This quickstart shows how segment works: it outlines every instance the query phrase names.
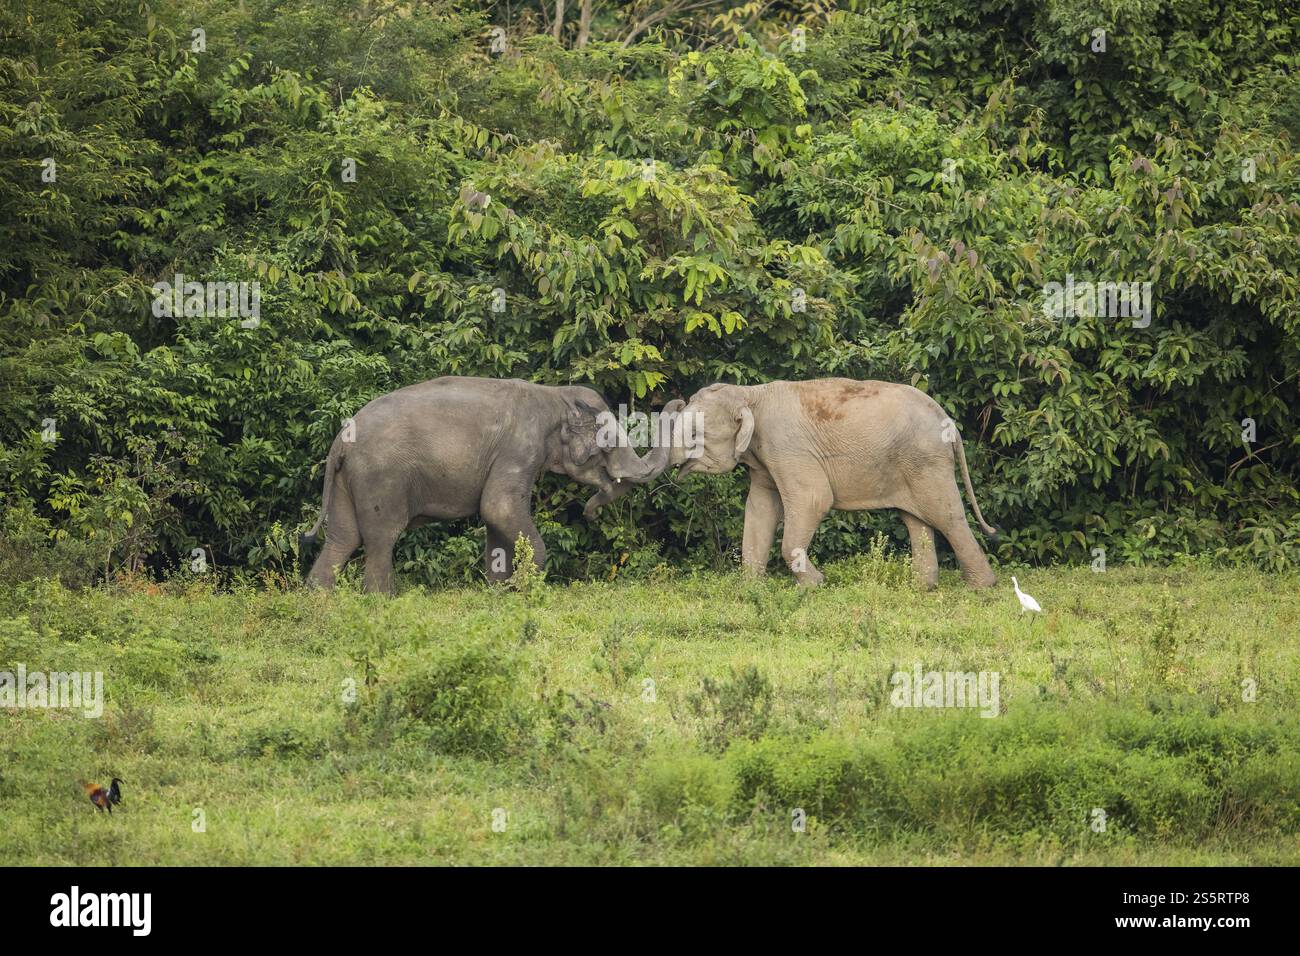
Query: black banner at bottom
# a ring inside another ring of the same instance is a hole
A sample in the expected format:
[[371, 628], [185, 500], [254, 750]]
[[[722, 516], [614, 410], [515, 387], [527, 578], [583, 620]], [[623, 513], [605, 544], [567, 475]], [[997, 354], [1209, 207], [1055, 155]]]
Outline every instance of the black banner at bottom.
[[774, 921], [788, 920], [801, 931], [851, 932], [862, 940], [917, 939], [918, 935], [1005, 930], [1049, 933], [1066, 940], [1116, 939], [1171, 940], [1181, 946], [1196, 938], [1230, 946], [1261, 930], [1277, 933], [1291, 922], [1283, 913], [1295, 874], [1287, 869], [1160, 869], [988, 868], [763, 870], [753, 869], [318, 869], [10, 869], [0, 869], [0, 906], [8, 944], [32, 936], [77, 934], [79, 942], [144, 939], [215, 944], [246, 941], [275, 926], [298, 942], [374, 942], [376, 929], [454, 922], [466, 931], [489, 930], [495, 943], [515, 932], [535, 942], [540, 928], [595, 939], [612, 930], [654, 932], [654, 920], [691, 921], [693, 938], [714, 934], [732, 943], [753, 933], [767, 936]]

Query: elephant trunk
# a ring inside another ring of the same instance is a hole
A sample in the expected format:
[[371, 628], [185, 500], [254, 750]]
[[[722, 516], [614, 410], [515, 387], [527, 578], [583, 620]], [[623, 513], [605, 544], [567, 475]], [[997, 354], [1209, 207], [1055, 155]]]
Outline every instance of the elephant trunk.
[[692, 452], [696, 443], [696, 434], [699, 414], [690, 410], [684, 403], [680, 411], [675, 415], [672, 427], [668, 467], [678, 467], [687, 465], [694, 456]]
[[638, 456], [623, 428], [611, 417], [607, 431], [613, 435], [612, 447], [606, 449], [606, 469], [617, 482], [627, 481], [636, 484], [643, 484], [657, 478], [669, 467], [672, 450], [671, 445], [674, 426], [679, 412], [685, 403], [679, 399], [669, 403], [658, 416], [657, 425], [651, 438], [651, 446], [643, 456]]

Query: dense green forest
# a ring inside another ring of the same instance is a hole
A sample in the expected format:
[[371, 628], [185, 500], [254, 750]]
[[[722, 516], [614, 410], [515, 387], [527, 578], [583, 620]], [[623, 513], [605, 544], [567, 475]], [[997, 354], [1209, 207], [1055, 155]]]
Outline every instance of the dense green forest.
[[[186, 568], [198, 547], [222, 570], [297, 576], [296, 534], [316, 519], [325, 454], [341, 423], [376, 394], [447, 373], [593, 385], [613, 404], [648, 410], [707, 384], [838, 375], [913, 383], [933, 395], [960, 424], [983, 513], [1004, 532], [996, 557], [1018, 561], [1148, 563], [1194, 554], [1276, 570], [1300, 566], [1300, 438], [1292, 417], [1300, 392], [1300, 169], [1293, 146], [1300, 129], [1300, 8], [1283, 0], [1015, 0], [852, 2], [512, 2], [7, 0], [0, 20], [0, 577], [56, 570], [68, 581]], [[583, 521], [584, 488], [552, 476], [540, 486], [536, 515], [558, 575], [640, 575], [663, 561], [724, 567], [740, 542], [745, 474], [662, 481]], [[399, 543], [398, 569], [421, 584], [478, 577], [483, 531], [467, 523], [422, 528]], [[258, 283], [253, 314], [159, 308], [159, 285], [180, 282]], [[1115, 316], [1080, 300], [1048, 310], [1053, 284], [1149, 283], [1149, 314]], [[895, 515], [834, 513], [813, 542], [819, 559], [855, 553], [874, 528], [903, 537]]]

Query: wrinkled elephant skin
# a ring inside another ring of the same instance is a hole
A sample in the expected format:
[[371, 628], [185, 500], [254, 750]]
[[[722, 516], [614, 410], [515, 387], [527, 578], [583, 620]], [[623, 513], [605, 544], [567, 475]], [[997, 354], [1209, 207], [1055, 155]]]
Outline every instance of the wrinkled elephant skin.
[[[995, 538], [996, 531], [984, 522], [971, 486], [962, 441], [952, 421], [933, 399], [909, 385], [836, 378], [746, 386], [715, 384], [696, 392], [678, 418], [670, 461], [680, 466], [679, 477], [690, 473], [721, 474], [744, 463], [751, 475], [745, 513], [742, 559], [747, 570], [763, 574], [778, 524], [783, 524], [781, 554], [800, 583], [814, 587], [824, 579], [806, 553], [817, 527], [831, 509], [852, 510], [891, 508], [900, 510], [912, 542], [914, 569], [923, 588], [937, 585], [938, 569], [933, 533], [937, 529], [951, 544], [968, 585], [979, 588], [994, 586], [996, 578], [968, 523], [953, 469], [959, 465], [971, 507], [982, 531]], [[703, 438], [689, 457], [681, 433], [681, 424], [693, 418]]]
[[321, 517], [302, 541], [312, 544], [324, 523], [326, 542], [307, 578], [310, 585], [328, 589], [359, 546], [365, 546], [365, 590], [392, 592], [392, 550], [402, 531], [433, 521], [481, 516], [487, 527], [484, 562], [489, 580], [506, 580], [513, 570], [514, 546], [520, 533], [530, 540], [539, 568], [544, 560], [544, 545], [531, 516], [532, 490], [543, 471], [561, 473], [599, 489], [586, 513], [663, 473], [670, 453], [667, 441], [640, 457], [627, 441], [610, 441], [606, 436], [627, 437], [614, 421], [604, 400], [593, 390], [578, 386], [544, 386], [523, 381], [462, 377], [443, 377], [390, 392], [366, 404], [337, 435], [327, 457]]

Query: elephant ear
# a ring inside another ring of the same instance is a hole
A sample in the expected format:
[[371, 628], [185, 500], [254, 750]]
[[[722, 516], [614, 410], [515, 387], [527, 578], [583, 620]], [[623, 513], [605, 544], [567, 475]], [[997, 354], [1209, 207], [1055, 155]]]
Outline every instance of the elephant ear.
[[735, 445], [735, 455], [738, 459], [749, 448], [755, 425], [753, 413], [747, 405], [742, 405], [737, 416], [738, 430]]

